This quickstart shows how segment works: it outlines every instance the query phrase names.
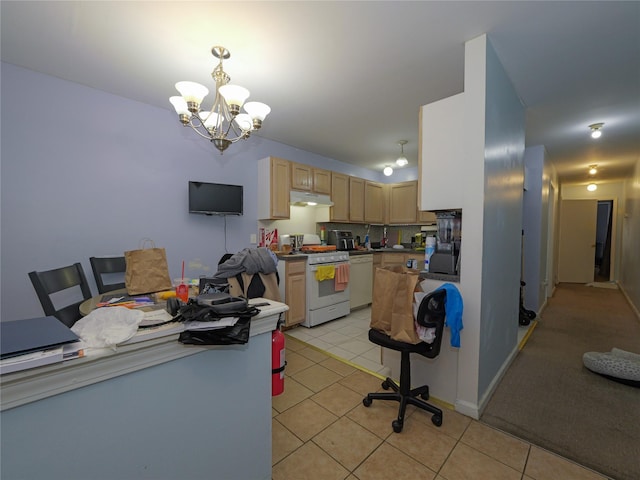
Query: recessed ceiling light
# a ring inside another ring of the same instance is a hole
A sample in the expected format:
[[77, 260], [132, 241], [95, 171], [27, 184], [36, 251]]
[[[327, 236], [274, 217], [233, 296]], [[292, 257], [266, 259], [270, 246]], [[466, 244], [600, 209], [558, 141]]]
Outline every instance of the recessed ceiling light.
[[589, 172], [588, 170], [589, 175], [594, 175], [596, 174], [598, 170], [597, 169], [597, 165], [591, 165], [589, 168]]
[[591, 184], [587, 185], [587, 190], [592, 192], [596, 190], [597, 190], [597, 185], [594, 183], [589, 183]]
[[383, 172], [385, 176], [389, 176], [393, 174], [393, 170], [390, 166], [386, 166], [383, 170]]

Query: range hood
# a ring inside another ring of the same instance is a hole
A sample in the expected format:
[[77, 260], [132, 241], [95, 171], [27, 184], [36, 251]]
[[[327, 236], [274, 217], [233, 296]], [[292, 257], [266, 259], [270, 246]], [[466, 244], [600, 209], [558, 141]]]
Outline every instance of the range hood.
[[290, 204], [294, 206], [333, 206], [333, 203], [328, 195], [319, 194], [307, 192], [295, 191], [290, 191]]

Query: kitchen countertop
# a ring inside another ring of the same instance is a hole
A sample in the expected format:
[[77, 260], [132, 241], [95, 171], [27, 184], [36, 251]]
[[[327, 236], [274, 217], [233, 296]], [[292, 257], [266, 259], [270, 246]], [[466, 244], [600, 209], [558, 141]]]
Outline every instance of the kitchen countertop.
[[[410, 254], [414, 254], [418, 257], [422, 257], [424, 254], [424, 250], [400, 249], [386, 248], [388, 249], [360, 250], [354, 250], [348, 251], [350, 256], [355, 256], [387, 253]], [[440, 273], [436, 273], [421, 271], [419, 273], [421, 277], [446, 282], [460, 283], [460, 276]], [[277, 259], [284, 261], [293, 261], [306, 259], [308, 255], [303, 253], [298, 253], [294, 254], [277, 254]]]

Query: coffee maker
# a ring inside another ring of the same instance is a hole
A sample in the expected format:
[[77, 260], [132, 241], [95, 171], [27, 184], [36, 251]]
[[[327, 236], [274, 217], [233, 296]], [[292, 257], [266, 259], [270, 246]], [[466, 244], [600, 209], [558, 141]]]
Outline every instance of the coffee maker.
[[461, 210], [453, 210], [449, 211], [442, 211], [436, 212], [437, 223], [436, 244], [435, 252], [431, 256], [429, 263], [429, 272], [455, 275], [459, 275], [459, 260], [461, 244], [461, 219], [462, 215]]

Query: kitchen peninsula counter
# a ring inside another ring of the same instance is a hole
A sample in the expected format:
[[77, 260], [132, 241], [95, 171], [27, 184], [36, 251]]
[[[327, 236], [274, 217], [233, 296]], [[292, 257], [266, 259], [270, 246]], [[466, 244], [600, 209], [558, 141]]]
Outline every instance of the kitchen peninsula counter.
[[[83, 478], [99, 479], [130, 478], [174, 479], [179, 478], [271, 479], [271, 331], [275, 329], [281, 314], [289, 308], [283, 303], [271, 301], [251, 323], [251, 336], [247, 345], [203, 346], [183, 345], [177, 341], [178, 333], [122, 346], [102, 354], [0, 376], [2, 405], [1, 422], [2, 476], [9, 478], [45, 478], [50, 479]], [[251, 461], [247, 462], [247, 452], [251, 452]]]

